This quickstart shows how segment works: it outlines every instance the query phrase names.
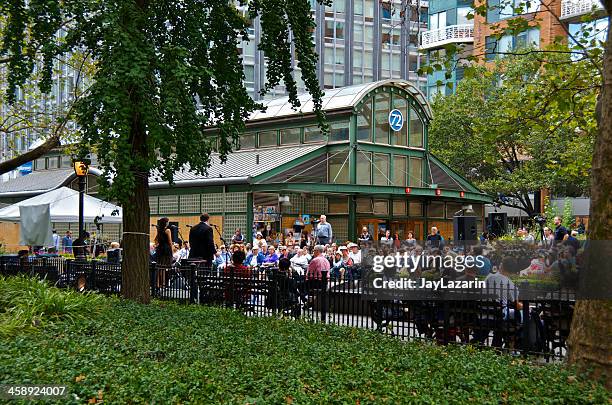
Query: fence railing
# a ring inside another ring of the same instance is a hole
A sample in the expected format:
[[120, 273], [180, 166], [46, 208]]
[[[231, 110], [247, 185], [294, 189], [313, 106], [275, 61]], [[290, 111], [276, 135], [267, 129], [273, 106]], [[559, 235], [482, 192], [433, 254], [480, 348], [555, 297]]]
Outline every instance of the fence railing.
[[[359, 271], [346, 272], [340, 277], [323, 272], [320, 278], [307, 279], [304, 275], [286, 273], [274, 268], [246, 269], [242, 268], [212, 269], [193, 263], [171, 268], [162, 268], [153, 263], [150, 267], [150, 288], [153, 297], [162, 300], [171, 300], [186, 304], [213, 305], [233, 308], [249, 316], [278, 316], [369, 329], [403, 339], [427, 339], [443, 344], [472, 344], [498, 348], [517, 354], [536, 354], [547, 360], [565, 357], [575, 298], [573, 292], [566, 290], [549, 291], [513, 302], [516, 287], [507, 285], [489, 287], [477, 294], [458, 291], [434, 292], [425, 290], [422, 295], [382, 297], [371, 292], [366, 276]], [[0, 275], [24, 274], [42, 278], [59, 287], [110, 294], [120, 294], [122, 281], [120, 265], [96, 261], [78, 261], [59, 258], [32, 258], [0, 257]]]
[[568, 19], [584, 15], [590, 13], [594, 11], [603, 11], [603, 6], [599, 0], [563, 0], [561, 6], [561, 19]]
[[426, 31], [421, 34], [421, 48], [426, 49], [440, 46], [454, 42], [473, 42], [474, 27], [473, 24], [461, 24], [459, 25], [453, 25]]

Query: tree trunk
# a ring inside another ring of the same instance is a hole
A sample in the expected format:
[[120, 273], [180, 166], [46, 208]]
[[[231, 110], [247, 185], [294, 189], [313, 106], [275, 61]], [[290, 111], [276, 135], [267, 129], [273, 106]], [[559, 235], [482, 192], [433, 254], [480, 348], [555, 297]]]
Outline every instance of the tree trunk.
[[1, 162], [0, 163], [0, 175], [16, 169], [20, 166], [24, 164], [37, 159], [54, 149], [60, 146], [60, 137], [55, 135], [48, 138], [43, 144], [36, 148], [26, 152], [11, 159]]
[[142, 303], [150, 303], [149, 248], [149, 219], [148, 178], [147, 173], [137, 172], [134, 191], [123, 210], [123, 244], [124, 252], [122, 266], [122, 293], [124, 298], [133, 300]]
[[[583, 287], [582, 278], [593, 286], [592, 280], [601, 280], [603, 285], [585, 291], [581, 288], [582, 293], [591, 294], [600, 299], [581, 299], [576, 302], [569, 341], [569, 362], [584, 370], [590, 369], [595, 377], [604, 378], [607, 388], [612, 390], [612, 302], [609, 298], [609, 283], [611, 271], [610, 261], [612, 254], [612, 102], [612, 29], [608, 28], [606, 47], [604, 56], [602, 89], [598, 102], [597, 114], [599, 131], [595, 144], [592, 165], [590, 218], [589, 223], [589, 239], [593, 241], [591, 248], [587, 251], [587, 274], [581, 274], [581, 287]], [[612, 11], [612, 0], [607, 0], [603, 2], [609, 16]]]

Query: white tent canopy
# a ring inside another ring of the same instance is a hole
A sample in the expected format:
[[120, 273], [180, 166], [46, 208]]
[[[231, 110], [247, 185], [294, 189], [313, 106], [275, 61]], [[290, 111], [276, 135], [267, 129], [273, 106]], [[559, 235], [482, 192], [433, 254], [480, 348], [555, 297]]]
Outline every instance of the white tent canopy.
[[[20, 206], [26, 206], [50, 204], [50, 214], [52, 222], [78, 222], [79, 204], [79, 192], [66, 187], [62, 187], [28, 199], [4, 208], [0, 210], [0, 221], [5, 221], [20, 222]], [[84, 197], [84, 221], [87, 223], [93, 223], [96, 217], [100, 217], [99, 223], [122, 223], [122, 209], [115, 205], [85, 194]]]

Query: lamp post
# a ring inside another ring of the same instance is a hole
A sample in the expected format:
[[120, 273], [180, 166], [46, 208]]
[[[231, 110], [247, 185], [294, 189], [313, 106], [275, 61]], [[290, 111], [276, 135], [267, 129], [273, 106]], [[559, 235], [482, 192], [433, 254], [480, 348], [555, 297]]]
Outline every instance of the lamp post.
[[84, 199], [86, 180], [87, 175], [90, 162], [89, 160], [79, 160], [75, 159], [73, 162], [73, 167], [76, 175], [78, 179], [79, 193], [79, 229], [78, 238], [82, 238], [83, 233], [84, 229]]

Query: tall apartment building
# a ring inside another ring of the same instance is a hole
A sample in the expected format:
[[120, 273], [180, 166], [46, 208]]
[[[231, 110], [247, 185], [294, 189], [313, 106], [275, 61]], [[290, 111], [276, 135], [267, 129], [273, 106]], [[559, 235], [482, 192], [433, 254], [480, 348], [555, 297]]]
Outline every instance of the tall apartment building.
[[[334, 88], [392, 78], [401, 78], [411, 81], [425, 91], [425, 79], [416, 73], [422, 63], [418, 47], [420, 33], [426, 30], [428, 0], [333, 0], [332, 6], [325, 6], [311, 0], [313, 16], [317, 26], [313, 33], [316, 50], [320, 57], [317, 72], [322, 88]], [[258, 91], [264, 87], [266, 78], [266, 61], [263, 53], [257, 49], [261, 34], [261, 26], [258, 17], [248, 29], [249, 40], [238, 45], [243, 59], [246, 86], [251, 96], [258, 101], [261, 97]], [[52, 94], [41, 108], [47, 108], [69, 101], [76, 82], [77, 73], [66, 64], [58, 62], [55, 71]], [[10, 158], [29, 149], [37, 140], [38, 135], [32, 131], [23, 131], [19, 133], [0, 133], [0, 161]], [[28, 173], [31, 168], [29, 166], [0, 177], [0, 182]], [[266, 99], [286, 95], [286, 88], [281, 84], [268, 93]], [[301, 91], [305, 91], [297, 61], [293, 58], [295, 78]], [[0, 121], [9, 108], [0, 104]], [[20, 100], [28, 102], [22, 91], [18, 96]], [[246, 9], [241, 7], [242, 12], [247, 15]]]
[[[313, 33], [316, 50], [319, 56], [317, 72], [322, 88], [335, 88], [393, 78], [399, 78], [409, 80], [424, 89], [425, 81], [415, 73], [420, 68], [422, 55], [418, 51], [418, 40], [421, 32], [426, 30], [428, 0], [334, 0], [331, 6], [325, 6], [311, 0], [313, 16], [317, 26]], [[249, 42], [242, 42], [241, 49], [244, 63], [247, 88], [254, 99], [260, 99], [259, 91], [265, 84], [266, 63], [262, 52], [257, 50], [262, 28], [257, 18], [249, 30]], [[294, 57], [294, 74], [300, 90], [305, 90], [296, 61]], [[285, 86], [279, 85], [265, 97], [270, 98], [285, 94]]]
[[[496, 53], [510, 52], [514, 49], [530, 44], [542, 48], [550, 44], [559, 36], [568, 38], [572, 42], [572, 33], [577, 32], [585, 24], [592, 24], [594, 33], [604, 40], [607, 27], [607, 19], [603, 18], [603, 8], [599, 0], [547, 0], [543, 3], [539, 0], [531, 0], [528, 5], [524, 0], [481, 0], [476, 2], [481, 5], [486, 1], [489, 8], [486, 16], [476, 15], [469, 21], [466, 16], [471, 10], [471, 0], [430, 0], [428, 22], [429, 30], [421, 34], [420, 50], [427, 52], [428, 62], [445, 53], [444, 46], [450, 43], [462, 44], [464, 53], [479, 57], [486, 62], [497, 57]], [[430, 98], [439, 93], [450, 94], [456, 89], [457, 82], [463, 77], [463, 68], [459, 66], [452, 71], [451, 79], [445, 79], [445, 71], [437, 71], [427, 77], [427, 93]], [[503, 28], [506, 20], [516, 17], [520, 8], [520, 15], [528, 21], [530, 28], [517, 35], [505, 35], [500, 38], [495, 37], [495, 26]], [[583, 23], [583, 17], [590, 14], [594, 11], [595, 20]], [[446, 86], [450, 82], [453, 86]]]

